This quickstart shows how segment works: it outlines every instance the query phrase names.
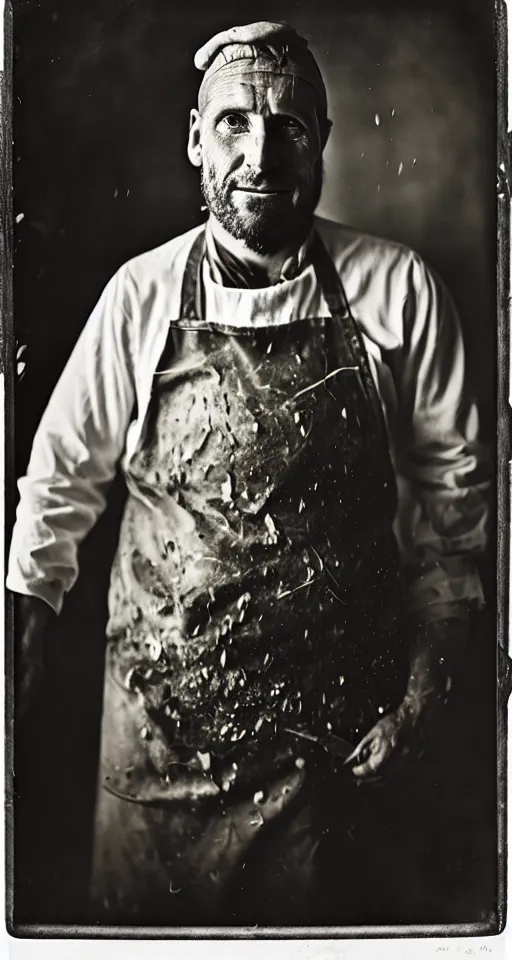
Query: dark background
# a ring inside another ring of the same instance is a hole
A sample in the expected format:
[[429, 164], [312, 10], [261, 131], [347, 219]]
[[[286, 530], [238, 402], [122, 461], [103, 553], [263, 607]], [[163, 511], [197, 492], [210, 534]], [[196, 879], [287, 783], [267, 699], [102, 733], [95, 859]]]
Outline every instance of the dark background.
[[[382, 0], [250, 3], [220, 2], [211, 5], [185, 0], [20, 0], [14, 3], [14, 212], [19, 221], [15, 228], [14, 322], [17, 344], [26, 344], [26, 368], [15, 395], [16, 474], [24, 472], [35, 427], [58, 375], [104, 284], [123, 261], [193, 226], [202, 218], [197, 172], [190, 167], [185, 152], [188, 117], [201, 78], [192, 63], [195, 49], [222, 27], [266, 18], [287, 20], [308, 38], [325, 76], [334, 128], [325, 155], [326, 178], [319, 213], [416, 248], [446, 281], [460, 312], [469, 353], [471, 383], [479, 396], [487, 438], [495, 437], [496, 411], [496, 78], [493, 4], [484, 0], [393, 2]], [[16, 909], [19, 921], [79, 920], [85, 896], [100, 713], [105, 591], [121, 502], [114, 489], [111, 509], [84, 546], [82, 577], [48, 638], [47, 680], [17, 741]], [[461, 921], [490, 915], [494, 908], [493, 826], [467, 849], [452, 851], [451, 881], [486, 864], [487, 882], [460, 905]], [[476, 718], [477, 740], [485, 729], [487, 765], [476, 779], [496, 782], [491, 718]], [[431, 842], [430, 860], [449, 855], [451, 831], [445, 816], [440, 836]], [[470, 820], [494, 809], [490, 792], [469, 813]], [[445, 893], [433, 899], [431, 922], [445, 920], [438, 912]], [[459, 802], [450, 809], [453, 823], [464, 818]], [[487, 698], [492, 702], [493, 676], [489, 660]], [[486, 648], [493, 650], [492, 630]]]

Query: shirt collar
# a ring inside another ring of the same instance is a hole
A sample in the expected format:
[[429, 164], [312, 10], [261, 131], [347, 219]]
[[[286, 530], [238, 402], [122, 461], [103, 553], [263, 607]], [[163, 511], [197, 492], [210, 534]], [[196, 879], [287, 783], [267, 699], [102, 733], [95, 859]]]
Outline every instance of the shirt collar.
[[[205, 251], [212, 278], [214, 282], [224, 286], [246, 288], [259, 288], [270, 285], [263, 282], [263, 276], [262, 271], [255, 269], [253, 264], [236, 257], [215, 239], [208, 221], [205, 230]], [[304, 267], [314, 228], [298, 250], [284, 261], [277, 283], [294, 279]]]

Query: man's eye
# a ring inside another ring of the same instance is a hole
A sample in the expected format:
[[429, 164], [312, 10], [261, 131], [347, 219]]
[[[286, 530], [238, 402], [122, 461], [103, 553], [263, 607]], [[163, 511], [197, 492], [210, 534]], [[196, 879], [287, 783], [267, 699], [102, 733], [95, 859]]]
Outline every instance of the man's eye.
[[299, 121], [292, 117], [282, 117], [280, 120], [280, 126], [286, 133], [295, 139], [299, 138], [305, 135], [306, 131], [303, 125]]
[[233, 113], [225, 115], [220, 121], [219, 124], [219, 128], [226, 130], [231, 133], [237, 133], [246, 132], [248, 128], [248, 122], [247, 118], [240, 114]]

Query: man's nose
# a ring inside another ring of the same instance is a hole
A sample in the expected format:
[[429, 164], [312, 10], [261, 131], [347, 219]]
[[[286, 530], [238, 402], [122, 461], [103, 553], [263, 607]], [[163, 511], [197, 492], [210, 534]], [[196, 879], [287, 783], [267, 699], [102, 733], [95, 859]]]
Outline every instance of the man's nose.
[[273, 148], [272, 139], [266, 126], [263, 122], [254, 126], [251, 130], [246, 142], [245, 157], [247, 164], [254, 170], [262, 172], [275, 164], [275, 158], [274, 154], [276, 150]]

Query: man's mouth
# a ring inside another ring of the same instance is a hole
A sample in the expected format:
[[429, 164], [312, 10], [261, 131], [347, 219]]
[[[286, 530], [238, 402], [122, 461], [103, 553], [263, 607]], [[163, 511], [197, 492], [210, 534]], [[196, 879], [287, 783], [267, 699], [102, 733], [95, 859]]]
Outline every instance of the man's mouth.
[[273, 197], [288, 194], [292, 192], [291, 190], [282, 188], [271, 188], [239, 187], [235, 187], [233, 192], [237, 191], [260, 197]]

